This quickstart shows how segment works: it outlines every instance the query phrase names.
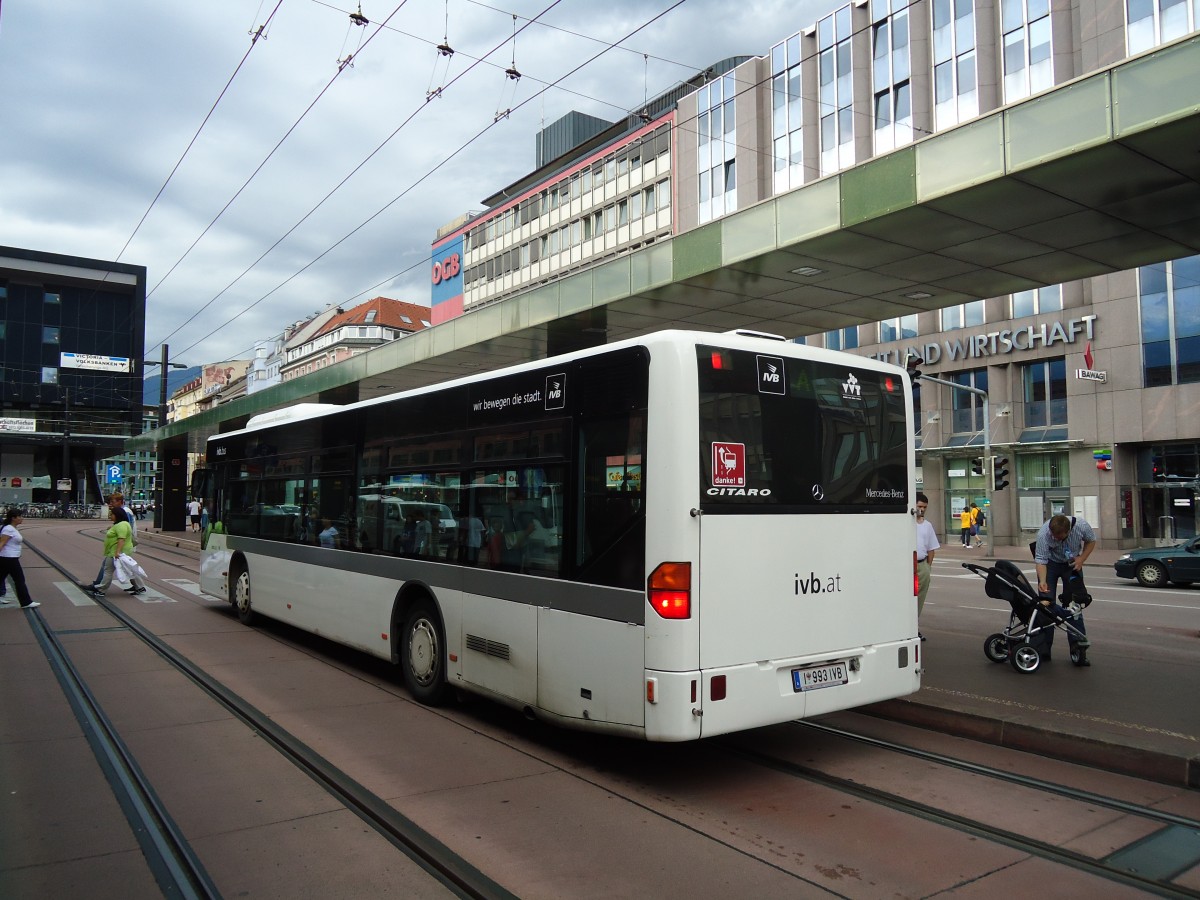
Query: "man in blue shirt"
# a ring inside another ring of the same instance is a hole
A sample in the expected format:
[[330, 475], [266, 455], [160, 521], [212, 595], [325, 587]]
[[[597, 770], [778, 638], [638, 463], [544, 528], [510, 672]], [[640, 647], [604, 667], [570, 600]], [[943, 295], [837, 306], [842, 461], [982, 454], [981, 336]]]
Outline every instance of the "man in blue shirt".
[[[1051, 612], [1065, 619], [1079, 632], [1080, 637], [1068, 629], [1068, 638], [1073, 660], [1079, 666], [1090, 666], [1086, 651], [1090, 645], [1086, 636], [1081, 607], [1074, 602], [1074, 588], [1083, 589], [1082, 570], [1084, 564], [1095, 548], [1096, 536], [1090, 524], [1081, 518], [1068, 517], [1060, 514], [1054, 516], [1044, 524], [1038, 533], [1034, 549], [1035, 564], [1041, 601]], [[1058, 584], [1061, 580], [1064, 600], [1071, 604], [1069, 608], [1057, 604]]]

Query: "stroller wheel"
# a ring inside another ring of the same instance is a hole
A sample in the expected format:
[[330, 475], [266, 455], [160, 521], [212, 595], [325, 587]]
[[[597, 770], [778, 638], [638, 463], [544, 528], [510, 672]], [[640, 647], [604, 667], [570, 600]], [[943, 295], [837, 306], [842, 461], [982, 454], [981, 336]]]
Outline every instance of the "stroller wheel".
[[1009, 658], [1008, 641], [1005, 635], [1001, 633], [995, 633], [988, 636], [984, 642], [984, 651], [987, 658], [993, 662], [1002, 663]]
[[1010, 661], [1014, 669], [1024, 674], [1031, 674], [1037, 671], [1041, 662], [1041, 656], [1038, 650], [1029, 644], [1019, 644], [1013, 650], [1010, 657]]

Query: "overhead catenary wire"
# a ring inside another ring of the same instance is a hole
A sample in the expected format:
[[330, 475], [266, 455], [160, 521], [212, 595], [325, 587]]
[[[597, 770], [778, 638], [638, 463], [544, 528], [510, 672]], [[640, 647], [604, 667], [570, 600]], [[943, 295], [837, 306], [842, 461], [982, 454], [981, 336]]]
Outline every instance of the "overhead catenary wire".
[[[340, 75], [344, 67], [339, 68], [310, 103], [233, 195], [210, 221], [192, 243], [169, 269], [165, 275], [147, 292], [147, 300], [165, 282], [244, 191], [317, 104]], [[168, 341], [178, 332], [178, 328], [162, 340], [151, 343], [149, 350]], [[379, 34], [383, 27], [381, 24], [363, 43], [363, 49]], [[386, 19], [384, 24], [397, 14], [408, 0], [402, 0]]]
[[119, 262], [184, 161], [249, 57], [254, 48], [282, 4], [283, 0], [278, 0], [267, 19], [256, 29], [252, 29], [250, 45], [232, 73], [181, 155], [120, 250], [114, 260]]
[[[235, 285], [319, 209], [344, 185], [389, 143], [428, 106], [426, 102], [417, 107], [379, 144], [294, 224], [228, 284], [167, 336], [153, 346], [157, 346], [172, 338]], [[270, 296], [333, 249], [331, 247], [307, 265], [242, 312], [247, 311]], [[463, 78], [484, 61], [480, 59], [474, 62], [452, 79], [445, 87], [449, 87]], [[553, 0], [539, 15], [545, 14], [560, 4], [564, 0]], [[509, 41], [507, 37], [486, 54], [491, 55], [499, 50]], [[212, 335], [214, 331], [187, 349], [195, 346]], [[342, 238], [338, 244], [346, 239]]]
[[[499, 123], [492, 121], [418, 178], [402, 191], [365, 219], [316, 257], [307, 263], [266, 294], [189, 346], [183, 352], [194, 348], [265, 300], [319, 261], [406, 196], [410, 192], [458, 156]], [[687, 0], [677, 0], [673, 4], [636, 27], [617, 41], [607, 44], [603, 49], [574, 67], [543, 90], [548, 90], [572, 76], [623, 42], [654, 23], [683, 4]], [[541, 92], [522, 101], [514, 107], [514, 111], [538, 98]], [[541, 13], [557, 5], [557, 1]]]

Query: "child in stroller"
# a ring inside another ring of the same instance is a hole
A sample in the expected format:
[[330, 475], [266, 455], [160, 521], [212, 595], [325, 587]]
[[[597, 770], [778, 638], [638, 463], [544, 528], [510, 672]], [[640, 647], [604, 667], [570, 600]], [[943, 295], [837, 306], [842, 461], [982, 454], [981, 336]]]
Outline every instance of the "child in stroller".
[[988, 635], [984, 643], [984, 652], [992, 662], [1009, 661], [1018, 672], [1029, 674], [1036, 671], [1043, 661], [1049, 661], [1055, 628], [1067, 633], [1072, 664], [1083, 667], [1091, 665], [1086, 653], [1091, 643], [1087, 639], [1082, 611], [1092, 602], [1080, 573], [1073, 574], [1059, 603], [1050, 597], [1041, 597], [1015, 563], [998, 559], [991, 568], [967, 562], [961, 565], [985, 579], [985, 593], [990, 597], [1007, 601], [1011, 608], [1010, 620], [1003, 632]]

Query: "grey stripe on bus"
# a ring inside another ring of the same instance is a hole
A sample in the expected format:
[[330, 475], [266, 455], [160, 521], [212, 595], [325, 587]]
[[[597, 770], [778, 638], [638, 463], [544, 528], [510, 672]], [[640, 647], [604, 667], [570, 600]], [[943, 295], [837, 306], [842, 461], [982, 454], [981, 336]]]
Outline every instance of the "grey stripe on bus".
[[[418, 581], [437, 589], [455, 590], [540, 607], [547, 607], [600, 619], [644, 625], [645, 595], [641, 591], [573, 582], [445, 563], [336, 550], [232, 535], [227, 538], [229, 549], [301, 563], [388, 579], [397, 582]], [[251, 566], [251, 582], [253, 586], [254, 571]]]

